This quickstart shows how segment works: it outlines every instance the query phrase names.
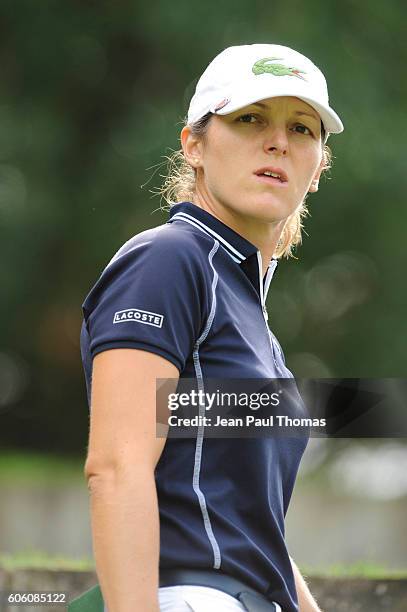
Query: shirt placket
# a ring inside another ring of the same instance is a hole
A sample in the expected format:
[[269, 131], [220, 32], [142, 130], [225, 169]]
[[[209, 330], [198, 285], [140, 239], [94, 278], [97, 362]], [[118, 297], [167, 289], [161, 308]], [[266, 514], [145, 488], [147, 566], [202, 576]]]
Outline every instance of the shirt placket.
[[270, 343], [274, 364], [278, 373], [282, 375], [282, 371], [277, 361], [275, 348], [271, 332], [268, 323], [268, 314], [265, 301], [272, 278], [277, 265], [277, 260], [272, 260], [269, 264], [263, 286], [262, 260], [260, 251], [257, 251], [260, 297], [260, 302], [268, 336]]

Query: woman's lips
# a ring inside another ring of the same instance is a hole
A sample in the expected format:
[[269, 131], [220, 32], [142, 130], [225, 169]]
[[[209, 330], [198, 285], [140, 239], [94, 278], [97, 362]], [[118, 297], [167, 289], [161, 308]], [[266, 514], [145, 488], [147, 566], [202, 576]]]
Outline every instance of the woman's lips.
[[271, 186], [280, 187], [280, 188], [284, 188], [288, 187], [288, 181], [282, 182], [280, 179], [261, 174], [260, 175], [254, 174], [254, 178], [261, 182], [262, 182]]
[[[280, 167], [276, 167], [269, 165], [257, 169], [254, 172], [255, 177], [260, 181], [271, 186], [276, 187], [286, 187], [288, 183], [288, 176], [285, 170]], [[271, 176], [272, 174], [278, 176]]]

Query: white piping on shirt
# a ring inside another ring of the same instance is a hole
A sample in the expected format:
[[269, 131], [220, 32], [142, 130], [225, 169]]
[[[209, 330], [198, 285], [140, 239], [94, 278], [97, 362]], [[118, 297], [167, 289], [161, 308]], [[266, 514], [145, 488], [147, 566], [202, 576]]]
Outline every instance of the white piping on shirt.
[[[180, 212], [174, 215], [171, 220], [176, 219], [181, 219], [188, 222], [211, 235], [218, 241], [227, 249], [231, 250], [231, 253], [228, 250], [228, 254], [236, 261], [240, 263], [247, 258], [243, 255], [221, 236], [216, 232], [196, 218], [186, 213]], [[236, 256], [235, 258], [232, 254], [232, 253]]]
[[264, 290], [264, 295], [266, 299], [268, 293], [269, 287], [275, 271], [277, 267], [278, 263], [277, 259], [272, 259], [269, 265], [266, 275], [265, 285]]
[[278, 373], [283, 375], [283, 373], [277, 362], [275, 355], [275, 351], [274, 344], [272, 337], [271, 332], [268, 325], [268, 314], [267, 309], [265, 303], [265, 296], [267, 296], [268, 290], [274, 273], [277, 266], [277, 260], [273, 259], [268, 268], [266, 275], [265, 285], [263, 290], [263, 282], [262, 261], [261, 252], [257, 250], [257, 255], [259, 270], [259, 276], [260, 296], [261, 306], [264, 318], [272, 352], [274, 363]]
[[[181, 218], [180, 220], [181, 220], [190, 224], [191, 225], [196, 227], [202, 232], [213, 238], [209, 233], [198, 225], [198, 224], [191, 220]], [[223, 247], [225, 251], [235, 262], [240, 264], [241, 260], [238, 259], [231, 254], [227, 249]], [[178, 215], [176, 215], [172, 218], [174, 218]]]
[[[205, 495], [200, 488], [200, 475], [204, 429], [204, 425], [200, 425], [198, 428], [195, 451], [195, 455], [193, 477], [193, 488], [198, 498], [205, 529], [210, 543], [212, 547], [214, 557], [213, 566], [214, 569], [219, 569], [221, 564], [221, 556], [219, 546], [213, 531], [206, 503]], [[206, 338], [212, 325], [216, 310], [216, 288], [218, 280], [218, 274], [212, 262], [213, 258], [219, 247], [219, 242], [215, 241], [213, 246], [208, 256], [209, 262], [214, 274], [212, 284], [212, 303], [210, 313], [204, 330], [201, 335], [196, 341], [193, 351], [193, 358], [198, 387], [200, 393], [200, 397], [205, 397], [204, 392], [204, 385], [199, 355], [199, 350], [200, 346]], [[204, 423], [205, 409], [205, 403], [200, 402], [199, 409], [199, 422]]]

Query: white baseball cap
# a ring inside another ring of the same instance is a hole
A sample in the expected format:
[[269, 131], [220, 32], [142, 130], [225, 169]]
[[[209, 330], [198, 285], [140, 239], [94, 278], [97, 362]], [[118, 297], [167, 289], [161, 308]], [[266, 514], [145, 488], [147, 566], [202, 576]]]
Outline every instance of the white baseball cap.
[[294, 96], [307, 103], [319, 113], [326, 132], [326, 139], [330, 133], [340, 133], [345, 128], [336, 112], [330, 107], [326, 80], [320, 69], [307, 57], [288, 47], [272, 44], [252, 44], [228, 47], [215, 57], [205, 70], [198, 82], [188, 110], [187, 123], [191, 125], [209, 112], [220, 115], [225, 115], [264, 99], [281, 96]]

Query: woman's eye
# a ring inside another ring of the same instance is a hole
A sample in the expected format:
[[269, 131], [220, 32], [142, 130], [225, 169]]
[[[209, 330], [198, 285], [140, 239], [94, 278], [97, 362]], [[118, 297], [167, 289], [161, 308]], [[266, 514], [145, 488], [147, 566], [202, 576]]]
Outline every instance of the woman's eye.
[[255, 115], [250, 113], [246, 114], [245, 114], [238, 117], [238, 121], [245, 123], [253, 123], [257, 120]]
[[300, 128], [306, 131], [304, 131], [298, 132], [306, 135], [312, 135], [312, 133], [310, 129], [302, 124], [297, 124], [295, 127], [295, 129]]

